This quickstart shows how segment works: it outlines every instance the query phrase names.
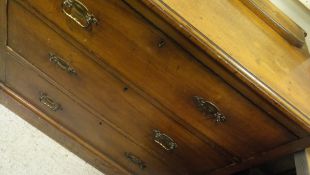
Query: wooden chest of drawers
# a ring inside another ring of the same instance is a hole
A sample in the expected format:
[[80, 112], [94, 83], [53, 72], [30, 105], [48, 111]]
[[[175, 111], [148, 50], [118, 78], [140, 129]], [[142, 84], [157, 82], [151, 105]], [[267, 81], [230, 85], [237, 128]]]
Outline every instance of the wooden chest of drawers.
[[[301, 99], [292, 102], [289, 107], [284, 105], [282, 99], [290, 98], [291, 93], [286, 96], [280, 90], [278, 98], [267, 93], [265, 88], [270, 84], [264, 84], [257, 80], [254, 84], [248, 76], [254, 78], [257, 72], [241, 73], [245, 68], [241, 65], [230, 67], [229, 61], [220, 61], [225, 58], [210, 48], [203, 48], [195, 38], [195, 33], [187, 33], [174, 25], [178, 20], [168, 16], [168, 10], [163, 7], [160, 1], [106, 0], [79, 1], [74, 0], [1, 0], [1, 57], [2, 103], [16, 112], [26, 110], [24, 118], [104, 172], [113, 174], [229, 174], [256, 164], [303, 149], [310, 144], [308, 116]], [[306, 58], [296, 48], [284, 45], [290, 48], [297, 61]], [[305, 86], [298, 86], [298, 93], [310, 92], [306, 82]], [[58, 134], [53, 131], [45, 130], [44, 125], [55, 127]], [[38, 118], [43, 118], [43, 124], [38, 125]], [[306, 64], [300, 71], [306, 70], [310, 64]], [[298, 113], [301, 109], [305, 114]], [[271, 30], [265, 29], [274, 35]], [[269, 85], [274, 88], [273, 83]]]

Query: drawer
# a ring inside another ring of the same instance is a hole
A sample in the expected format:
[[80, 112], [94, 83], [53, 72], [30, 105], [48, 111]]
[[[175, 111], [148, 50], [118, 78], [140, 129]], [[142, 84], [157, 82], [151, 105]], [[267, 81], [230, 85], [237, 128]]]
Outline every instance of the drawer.
[[[135, 84], [147, 94], [154, 98], [184, 121], [189, 124], [207, 137], [234, 154], [244, 158], [248, 157], [259, 152], [263, 152], [280, 145], [296, 139], [296, 137], [266, 114], [228, 85], [206, 67], [195, 61], [195, 59], [154, 27], [137, 14], [122, 1], [95, 0], [91, 1], [83, 1], [84, 4], [95, 17], [97, 20], [97, 24], [92, 24], [87, 28], [83, 28], [77, 24], [61, 11], [63, 0], [39, 0], [35, 1], [25, 0], [28, 5], [54, 23], [60, 28], [71, 36], [89, 51], [100, 58], [103, 61], [118, 71], [125, 77]], [[225, 122], [214, 122], [214, 116], [226, 116]], [[213, 115], [205, 115], [209, 111]]]
[[[133, 173], [144, 174], [158, 174], [158, 170], [161, 170], [163, 174], [174, 174], [176, 173], [160, 161], [154, 158], [148, 153], [135, 144], [130, 141], [125, 137], [103, 121], [94, 116], [78, 104], [62, 93], [55, 87], [54, 87], [29, 68], [14, 59], [8, 59], [6, 65], [6, 72], [7, 86], [9, 87], [25, 98], [30, 103], [37, 107], [50, 117], [54, 121], [75, 134], [81, 139], [92, 146], [105, 155], [118, 163], [126, 169]], [[139, 164], [137, 160], [133, 160], [134, 156], [143, 162]]]
[[[52, 79], [89, 106], [102, 115], [102, 119], [108, 120], [125, 132], [142, 147], [147, 149], [160, 159], [170, 166], [174, 167], [185, 172], [207, 171], [231, 164], [230, 157], [226, 157], [212, 149], [208, 144], [202, 141], [180, 125], [166, 116], [159, 110], [149, 103], [132, 89], [122, 82], [110, 74], [102, 67], [91, 59], [86, 56], [66, 41], [46, 25], [26, 11], [14, 2], [9, 4], [8, 37], [8, 46]], [[18, 17], [23, 15], [23, 19]], [[172, 144], [177, 144], [176, 148]]]

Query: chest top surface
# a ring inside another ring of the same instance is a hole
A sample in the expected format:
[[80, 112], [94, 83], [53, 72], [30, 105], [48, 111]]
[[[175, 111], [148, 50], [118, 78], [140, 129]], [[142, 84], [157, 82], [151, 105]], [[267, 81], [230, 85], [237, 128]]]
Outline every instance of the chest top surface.
[[250, 84], [255, 86], [257, 90], [286, 109], [300, 120], [309, 124], [310, 112], [309, 104], [310, 98], [310, 61], [308, 52], [306, 47], [299, 48], [293, 46], [282, 37], [266, 23], [256, 15], [239, 0], [207, 0], [180, 0], [176, 1], [172, 0], [150, 0], [144, 2], [155, 11], [166, 18], [173, 25], [201, 48], [213, 56], [215, 59]]

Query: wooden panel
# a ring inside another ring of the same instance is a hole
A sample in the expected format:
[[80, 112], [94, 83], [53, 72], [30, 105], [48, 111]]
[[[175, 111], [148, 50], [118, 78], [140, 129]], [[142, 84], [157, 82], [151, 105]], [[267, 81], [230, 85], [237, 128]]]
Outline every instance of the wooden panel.
[[291, 44], [297, 47], [302, 47], [305, 43], [305, 37], [307, 33], [295, 23], [280, 10], [268, 0], [240, 0], [257, 15], [270, 26]]
[[176, 2], [168, 0], [161, 1], [157, 0], [148, 0], [143, 2], [161, 16], [201, 49], [212, 56], [212, 59], [219, 63], [266, 99], [277, 108], [283, 111], [293, 120], [308, 130], [310, 125], [310, 110], [307, 104], [310, 98], [309, 77], [310, 64], [308, 51], [306, 47], [299, 49], [291, 45], [264, 22], [260, 19], [238, 0], [226, 1], [216, 1], [218, 0], [207, 1], [199, 0], [194, 2], [184, 0]]
[[[60, 124], [63, 127], [72, 132], [85, 142], [91, 144], [96, 150], [109, 157], [133, 173], [137, 173], [156, 174], [160, 171], [161, 174], [173, 174], [177, 173], [173, 171], [164, 164], [151, 156], [142, 149], [127, 139], [108, 125], [103, 121], [95, 117], [76, 103], [60, 92], [35, 73], [28, 68], [24, 67], [19, 63], [11, 59], [7, 60], [6, 71], [7, 86], [22, 95], [28, 101], [33, 104], [39, 109], [52, 118], [55, 122]], [[46, 105], [40, 103], [40, 93], [42, 92], [47, 93], [50, 98], [55, 102], [61, 104], [62, 109], [55, 111], [50, 110]], [[135, 164], [129, 161], [124, 155], [125, 152], [129, 152], [135, 154], [145, 162], [146, 168], [142, 170]]]
[[4, 55], [5, 53], [6, 37], [7, 30], [6, 25], [7, 22], [6, 17], [7, 17], [6, 13], [7, 13], [6, 9], [6, 5], [5, 1], [1, 0], [3, 1], [0, 0], [0, 23], [1, 21], [0, 28], [0, 80], [1, 82], [5, 81], [5, 64]]
[[[235, 75], [218, 63], [198, 47], [193, 44], [186, 36], [181, 33], [175, 28], [162, 18], [153, 11], [141, 1], [137, 0], [125, 0], [127, 4], [136, 10], [140, 14], [144, 16], [150, 22], [178, 43], [182, 47], [189, 52], [203, 63], [209, 67], [227, 83], [230, 85], [249, 100], [255, 104], [260, 108], [266, 112], [273, 118], [284, 125], [290, 130], [300, 137], [305, 137], [309, 133], [296, 123], [290, 118], [286, 116], [284, 111], [280, 111], [279, 109], [272, 105], [263, 97], [254, 90], [252, 86], [248, 86], [248, 85], [244, 83]], [[302, 126], [308, 127], [303, 124]]]
[[111, 160], [101, 153], [98, 153], [98, 151], [94, 150], [92, 146], [79, 139], [75, 134], [70, 131], [65, 129], [60, 125], [46, 115], [35, 107], [27, 102], [27, 101], [18, 95], [13, 91], [2, 84], [0, 84], [0, 103], [26, 121], [53, 139], [90, 164], [95, 167], [102, 172], [109, 175], [117, 175], [124, 174], [128, 175], [132, 174], [120, 166], [115, 162]]
[[211, 175], [225, 175], [230, 174], [233, 172], [235, 172], [249, 168], [272, 160], [281, 158], [283, 156], [291, 154], [300, 151], [309, 146], [310, 142], [310, 138], [309, 136], [303, 138], [278, 147], [258, 156], [257, 155], [255, 159], [248, 159], [248, 160], [243, 162], [243, 163], [236, 166], [232, 166], [226, 167], [222, 169], [219, 169], [216, 171], [209, 173]]
[[[31, 63], [47, 74], [55, 81], [60, 84], [80, 99], [96, 110], [100, 112], [103, 120], [107, 119], [112, 122], [126, 132], [139, 144], [143, 147], [146, 147], [157, 156], [172, 166], [184, 171], [205, 171], [225, 166], [230, 163], [230, 158], [224, 156], [216, 152], [206, 143], [200, 140], [178, 124], [171, 120], [137, 94], [128, 86], [107, 73], [104, 69], [76, 49], [41, 22], [16, 5], [10, 5], [8, 45]], [[166, 151], [160, 146], [153, 141], [153, 129], [158, 129], [173, 138], [178, 145], [177, 149], [172, 152]], [[76, 76], [65, 71], [50, 61], [48, 57], [49, 53], [54, 53], [61, 57], [76, 70]], [[18, 17], [23, 16], [23, 18]]]
[[[36, 108], [30, 104], [24, 99], [19, 96], [2, 84], [0, 84], [0, 103], [16, 113], [25, 120], [42, 131], [43, 132], [60, 143], [71, 151], [90, 163], [98, 169], [108, 175], [130, 174], [124, 170], [120, 170], [120, 167], [116, 165], [105, 157], [101, 154], [95, 151], [85, 143], [81, 142], [74, 134], [60, 126], [52, 120], [41, 111]], [[259, 156], [255, 159], [251, 159], [237, 166], [230, 167], [214, 172], [214, 174], [221, 175], [226, 174], [230, 174], [233, 172], [239, 171], [248, 167], [253, 166], [271, 159], [274, 159], [284, 155], [298, 151], [300, 151], [305, 147], [309, 146], [310, 142], [310, 138], [306, 138], [278, 148], [277, 148], [266, 154]]]
[[[189, 55], [176, 45], [164, 35], [150, 25], [125, 5], [119, 1], [90, 1], [85, 2], [86, 5], [96, 17], [99, 21], [98, 25], [93, 27], [92, 31], [86, 31], [72, 22], [63, 14], [59, 10], [61, 2], [56, 0], [52, 3], [48, 3], [43, 0], [37, 1], [27, 1], [34, 9], [44, 15], [72, 36], [83, 45], [88, 50], [94, 53], [107, 63], [119, 71], [122, 75], [126, 77], [136, 84], [147, 93], [155, 98], [185, 121], [217, 143], [238, 156], [247, 157], [255, 153], [267, 150], [276, 146], [287, 142], [295, 138], [281, 126], [227, 85], [210, 71], [198, 63]], [[192, 97], [196, 95], [201, 96], [208, 100], [216, 103], [228, 119], [224, 124], [217, 124], [212, 120], [207, 119], [197, 110], [192, 102]], [[165, 45], [159, 49], [158, 44], [161, 40], [165, 40]]]

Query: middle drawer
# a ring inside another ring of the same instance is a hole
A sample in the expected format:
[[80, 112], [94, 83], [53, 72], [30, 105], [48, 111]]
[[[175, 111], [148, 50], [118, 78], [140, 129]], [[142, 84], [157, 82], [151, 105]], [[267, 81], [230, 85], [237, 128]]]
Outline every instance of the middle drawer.
[[[206, 143], [202, 141], [180, 125], [167, 117], [160, 111], [131, 89], [125, 84], [108, 73], [100, 66], [67, 42], [55, 32], [35, 17], [15, 3], [11, 2], [9, 6], [8, 35], [8, 44], [12, 49], [38, 68], [66, 89], [75, 96], [89, 105], [107, 119], [129, 134], [135, 140], [142, 146], [148, 149], [164, 161], [172, 166], [189, 173], [206, 171], [222, 167], [230, 163], [230, 160], [215, 151]], [[18, 17], [23, 16], [23, 18]]]

